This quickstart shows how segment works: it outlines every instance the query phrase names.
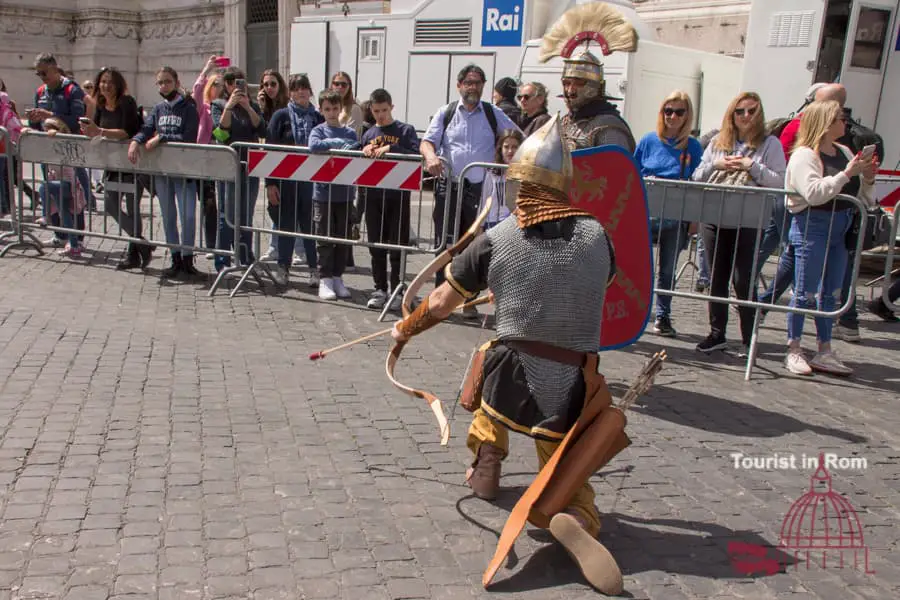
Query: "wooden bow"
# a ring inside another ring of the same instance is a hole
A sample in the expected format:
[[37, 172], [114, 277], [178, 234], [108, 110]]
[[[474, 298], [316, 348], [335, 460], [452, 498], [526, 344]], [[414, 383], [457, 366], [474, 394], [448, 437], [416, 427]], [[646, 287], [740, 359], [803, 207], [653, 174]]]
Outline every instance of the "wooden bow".
[[[442, 252], [420, 271], [407, 288], [402, 301], [402, 314], [405, 319], [412, 312], [410, 306], [420, 288], [455, 257], [461, 253], [478, 235], [489, 213], [494, 201], [492, 195], [485, 200], [485, 205], [475, 220], [457, 242]], [[394, 376], [394, 370], [407, 341], [395, 343], [387, 357], [385, 367], [387, 377], [395, 387], [412, 397], [425, 400], [434, 414], [440, 427], [441, 445], [447, 445], [449, 441], [449, 423], [445, 415], [441, 401], [437, 396], [427, 391], [402, 384]]]

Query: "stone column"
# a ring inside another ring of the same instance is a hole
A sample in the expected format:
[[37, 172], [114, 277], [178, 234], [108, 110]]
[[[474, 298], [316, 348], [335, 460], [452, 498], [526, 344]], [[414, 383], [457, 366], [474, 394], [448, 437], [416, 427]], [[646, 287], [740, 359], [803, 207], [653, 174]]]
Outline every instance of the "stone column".
[[232, 63], [244, 67], [246, 62], [246, 31], [245, 27], [247, 22], [247, 0], [237, 0], [225, 4], [225, 28], [224, 47], [225, 55], [232, 59]]
[[291, 25], [296, 17], [300, 16], [299, 6], [299, 0], [278, 0], [278, 34], [279, 38], [278, 49], [278, 70], [286, 79], [290, 72]]

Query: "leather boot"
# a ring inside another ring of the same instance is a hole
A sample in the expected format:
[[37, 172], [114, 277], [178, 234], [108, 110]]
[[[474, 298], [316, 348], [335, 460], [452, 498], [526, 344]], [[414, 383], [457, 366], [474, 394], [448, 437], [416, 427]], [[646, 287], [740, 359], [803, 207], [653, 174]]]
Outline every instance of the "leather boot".
[[501, 472], [501, 464], [504, 454], [503, 450], [487, 443], [482, 443], [479, 448], [478, 455], [466, 474], [466, 481], [477, 497], [487, 500], [495, 500], [498, 491]]
[[201, 275], [200, 271], [197, 270], [194, 265], [194, 258], [193, 254], [188, 256], [182, 256], [182, 260], [181, 265], [182, 271], [191, 277], [196, 277]]
[[172, 262], [171, 266], [163, 270], [161, 274], [161, 278], [176, 278], [182, 270], [182, 258], [181, 254], [172, 254]]
[[601, 542], [589, 533], [580, 519], [572, 514], [562, 512], [552, 517], [549, 527], [551, 533], [555, 539], [561, 543], [567, 552], [579, 567], [588, 583], [603, 594], [614, 596], [622, 594], [624, 584], [621, 571], [614, 558]]
[[142, 264], [137, 246], [133, 243], [129, 243], [127, 248], [125, 257], [116, 265], [116, 270], [126, 270], [141, 267]]

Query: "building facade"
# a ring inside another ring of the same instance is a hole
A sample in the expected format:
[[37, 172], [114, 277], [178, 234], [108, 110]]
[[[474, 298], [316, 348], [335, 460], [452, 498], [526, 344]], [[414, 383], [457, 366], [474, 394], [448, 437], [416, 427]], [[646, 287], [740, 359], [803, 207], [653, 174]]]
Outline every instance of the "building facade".
[[[101, 66], [116, 66], [124, 73], [131, 92], [142, 105], [156, 103], [155, 70], [162, 65], [172, 66], [179, 74], [183, 84], [188, 89], [210, 54], [225, 55], [246, 70], [249, 82], [257, 82], [263, 69], [274, 67], [287, 74], [290, 54], [290, 22], [302, 14], [381, 13], [390, 12], [390, 2], [379, 0], [155, 0], [119, 0], [114, 4], [103, 0], [0, 0], [0, 74], [13, 98], [25, 109], [30, 105], [37, 82], [31, 64], [38, 53], [48, 51], [56, 55], [61, 65], [80, 82], [93, 75]], [[661, 42], [741, 56], [751, 0], [638, 0], [634, 3], [639, 13], [654, 27]]]

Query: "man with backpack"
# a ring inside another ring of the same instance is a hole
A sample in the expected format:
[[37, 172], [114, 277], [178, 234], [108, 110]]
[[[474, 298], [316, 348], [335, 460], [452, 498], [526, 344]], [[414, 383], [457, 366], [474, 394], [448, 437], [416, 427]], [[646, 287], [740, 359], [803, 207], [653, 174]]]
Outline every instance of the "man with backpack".
[[[466, 65], [457, 75], [457, 86], [461, 99], [441, 107], [433, 117], [420, 146], [420, 151], [424, 158], [426, 170], [435, 177], [444, 176], [435, 183], [433, 218], [436, 245], [444, 241], [450, 246], [454, 240], [454, 218], [456, 214], [458, 190], [457, 178], [465, 166], [474, 162], [493, 163], [497, 137], [500, 132], [519, 129], [500, 108], [481, 100], [486, 78], [484, 71], [474, 64]], [[475, 220], [482, 195], [484, 168], [475, 168], [466, 172], [463, 184], [463, 195], [458, 234], [462, 235]], [[449, 218], [445, 232], [444, 213], [449, 193]], [[477, 315], [476, 308], [472, 307], [463, 313], [470, 317]], [[444, 281], [443, 271], [436, 275], [436, 286]], [[450, 164], [450, 173], [445, 173], [441, 157]]]
[[[40, 78], [42, 83], [36, 90], [34, 98], [34, 109], [27, 110], [25, 114], [32, 129], [41, 131], [43, 122], [47, 119], [53, 117], [61, 119], [73, 133], [80, 131], [79, 118], [86, 116], [85, 101], [85, 92], [75, 81], [65, 76], [54, 55], [50, 53], [40, 53], [35, 59], [34, 64], [35, 74]], [[79, 185], [83, 188], [90, 210], [95, 210], [95, 203], [88, 173], [84, 167], [75, 167], [75, 174]], [[80, 215], [77, 224], [78, 229], [83, 229], [84, 216]]]

